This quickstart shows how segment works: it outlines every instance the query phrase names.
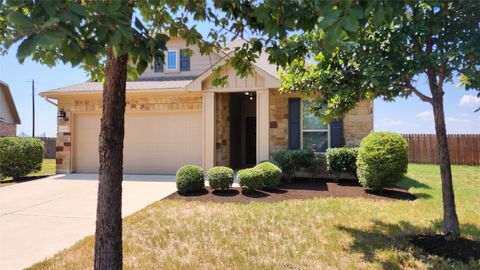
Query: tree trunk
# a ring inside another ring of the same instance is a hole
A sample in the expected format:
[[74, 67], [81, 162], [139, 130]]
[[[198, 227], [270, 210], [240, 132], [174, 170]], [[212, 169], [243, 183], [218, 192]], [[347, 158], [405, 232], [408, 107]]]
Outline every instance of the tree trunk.
[[128, 56], [124, 55], [116, 57], [110, 44], [107, 48], [107, 58], [105, 72], [105, 84], [103, 90], [103, 112], [101, 122], [101, 128], [99, 142], [100, 172], [98, 191], [95, 248], [94, 269], [122, 269], [122, 219], [121, 215], [122, 195], [123, 161], [124, 122], [125, 104], [125, 95], [127, 72], [127, 62]]
[[444, 230], [445, 236], [447, 240], [454, 240], [459, 238], [460, 234], [460, 230], [459, 223], [456, 211], [452, 179], [451, 164], [449, 155], [448, 142], [446, 131], [443, 102], [443, 91], [438, 92], [438, 90], [432, 93], [432, 101], [435, 123], [438, 152], [439, 156], [442, 185]]

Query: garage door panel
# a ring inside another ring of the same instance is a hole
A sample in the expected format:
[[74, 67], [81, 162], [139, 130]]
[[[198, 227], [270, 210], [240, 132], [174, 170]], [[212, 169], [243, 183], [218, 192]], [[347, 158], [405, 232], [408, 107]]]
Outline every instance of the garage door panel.
[[[200, 112], [182, 113], [156, 114], [127, 114], [125, 120], [124, 163], [124, 172], [139, 174], [174, 174], [179, 167], [188, 164], [202, 165], [202, 120]], [[75, 145], [74, 156], [74, 169], [78, 172], [97, 172], [99, 164], [98, 159], [98, 136], [100, 128], [100, 115], [78, 115], [75, 119], [74, 141]]]

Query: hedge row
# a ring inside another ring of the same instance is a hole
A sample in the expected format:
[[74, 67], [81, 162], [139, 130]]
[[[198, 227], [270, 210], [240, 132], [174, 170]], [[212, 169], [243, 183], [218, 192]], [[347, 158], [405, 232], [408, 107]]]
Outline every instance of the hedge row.
[[[252, 168], [239, 170], [237, 174], [239, 184], [241, 188], [246, 190], [263, 189], [272, 189], [277, 187], [281, 181], [282, 171], [277, 166], [270, 162], [263, 162]], [[184, 194], [199, 191], [204, 188], [204, 184], [205, 176], [202, 168], [195, 165], [185, 165], [178, 170], [176, 174], [176, 183], [178, 192]], [[224, 166], [218, 166], [209, 169], [207, 173], [208, 180], [211, 188], [215, 190], [227, 190], [232, 186], [234, 179], [234, 173], [232, 169]]]
[[[360, 183], [368, 189], [379, 190], [396, 185], [407, 171], [408, 161], [407, 142], [401, 135], [390, 132], [373, 132], [363, 139], [359, 148], [336, 148], [328, 149], [325, 156], [327, 170], [332, 173], [349, 173], [357, 175]], [[283, 150], [272, 154], [273, 163], [268, 161], [262, 162], [254, 167], [237, 171], [238, 184], [245, 190], [266, 189], [272, 189], [278, 186], [283, 175], [290, 177], [301, 168], [305, 168], [314, 174], [319, 171], [324, 170], [322, 157], [317, 156], [310, 152], [299, 150]], [[204, 187], [204, 176], [202, 168], [192, 165], [187, 165], [177, 170], [177, 189], [182, 193], [198, 191]], [[212, 189], [219, 190], [225, 190], [232, 186], [235, 174], [231, 168], [221, 166], [211, 168], [207, 174]]]

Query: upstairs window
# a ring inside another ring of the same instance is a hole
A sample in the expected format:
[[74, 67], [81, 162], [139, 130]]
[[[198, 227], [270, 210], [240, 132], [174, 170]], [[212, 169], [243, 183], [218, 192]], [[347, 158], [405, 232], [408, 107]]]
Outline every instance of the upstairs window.
[[167, 70], [170, 71], [178, 71], [178, 65], [177, 60], [178, 62], [177, 55], [177, 51], [168, 51], [167, 56]]
[[329, 126], [324, 124], [316, 113], [312, 112], [312, 107], [315, 103], [311, 100], [302, 100], [302, 145], [303, 149], [307, 150], [311, 150], [315, 152], [325, 152], [329, 145]]
[[[165, 61], [161, 61], [161, 59], [156, 59], [153, 63], [154, 72], [171, 72], [186, 71], [190, 71], [190, 58], [189, 49], [181, 49], [179, 50], [171, 50], [166, 52], [165, 57]], [[163, 69], [165, 65], [165, 70]]]

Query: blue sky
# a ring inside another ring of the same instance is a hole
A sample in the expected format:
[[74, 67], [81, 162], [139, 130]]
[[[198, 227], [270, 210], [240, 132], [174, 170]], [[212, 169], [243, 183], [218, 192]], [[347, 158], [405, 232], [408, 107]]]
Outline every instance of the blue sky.
[[[60, 64], [52, 69], [27, 59], [23, 64], [19, 64], [15, 56], [16, 52], [16, 45], [10, 49], [8, 54], [0, 57], [0, 79], [9, 85], [22, 122], [17, 129], [17, 134], [23, 132], [31, 136], [32, 131], [31, 85], [30, 81], [34, 79], [36, 83], [36, 93], [72, 84], [84, 82], [88, 79], [88, 75], [80, 68], [73, 68], [69, 65]], [[399, 98], [393, 102], [388, 103], [381, 100], [374, 100], [374, 127], [375, 131], [388, 130], [403, 133], [435, 133], [431, 106], [419, 100], [415, 95], [407, 99]], [[480, 107], [480, 99], [476, 97], [476, 91], [468, 91], [453, 84], [446, 85], [445, 106], [447, 132], [452, 134], [475, 133], [480, 133], [480, 112], [474, 113], [475, 108]], [[44, 100], [36, 94], [36, 136], [44, 133], [48, 136], [56, 136], [56, 108]], [[424, 93], [428, 93], [428, 85], [422, 80], [415, 85]]]

